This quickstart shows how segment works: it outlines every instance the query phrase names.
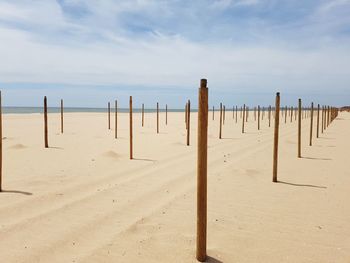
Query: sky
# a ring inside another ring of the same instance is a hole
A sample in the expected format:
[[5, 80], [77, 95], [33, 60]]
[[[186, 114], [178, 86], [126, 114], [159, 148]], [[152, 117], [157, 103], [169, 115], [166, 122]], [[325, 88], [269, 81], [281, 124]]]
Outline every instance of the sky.
[[298, 98], [302, 98], [304, 104], [314, 103], [337, 105], [350, 105], [350, 0], [182, 0], [8, 0], [0, 0], [0, 88], [5, 106], [41, 106], [44, 95], [48, 96], [49, 106], [58, 106], [61, 97], [69, 107], [104, 107], [108, 101], [118, 100], [122, 107], [128, 106], [128, 97], [132, 94], [136, 107], [142, 103], [153, 108], [158, 100], [162, 106], [167, 103], [170, 108], [183, 108], [187, 99], [191, 99], [193, 107], [197, 106], [198, 87], [201, 78], [206, 78], [208, 82], [210, 105], [218, 105], [221, 101], [228, 107], [245, 103], [252, 106], [273, 104], [276, 91], [281, 92], [281, 104], [296, 105]]

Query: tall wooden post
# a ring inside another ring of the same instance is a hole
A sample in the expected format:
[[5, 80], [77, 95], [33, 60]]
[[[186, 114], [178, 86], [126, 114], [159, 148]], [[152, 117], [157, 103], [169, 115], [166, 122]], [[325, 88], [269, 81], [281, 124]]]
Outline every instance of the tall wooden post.
[[212, 120], [214, 120], [214, 107], [213, 105], [212, 112]]
[[285, 106], [285, 117], [284, 115], [285, 119], [285, 123], [287, 123], [287, 106]]
[[2, 122], [2, 95], [0, 90], [0, 192], [2, 192], [2, 183], [3, 165], [3, 145]]
[[290, 121], [292, 124], [293, 118], [293, 112], [294, 110], [292, 105], [290, 113]]
[[47, 98], [45, 95], [44, 100], [44, 132], [45, 148], [48, 148], [49, 147], [48, 142], [48, 124], [47, 107]]
[[310, 124], [310, 140], [309, 145], [312, 146], [312, 142], [313, 130], [313, 109], [314, 111], [313, 106], [313, 101], [311, 104], [311, 108], [310, 115], [311, 113]]
[[317, 112], [317, 124], [316, 133], [316, 137], [319, 138], [319, 121], [320, 117], [319, 119], [320, 115], [319, 117], [320, 113], [320, 106], [318, 103]]
[[324, 127], [324, 106], [322, 106], [321, 117], [321, 133], [323, 133]]
[[110, 130], [111, 129], [110, 116], [110, 102], [108, 102], [108, 129]]
[[188, 100], [187, 107], [187, 111], [188, 115], [187, 120], [188, 121], [187, 128], [187, 146], [191, 145], [190, 144], [190, 111], [191, 113], [190, 106], [190, 100]]
[[271, 126], [271, 106], [270, 104], [268, 111], [268, 115], [269, 127]]
[[327, 128], [329, 126], [330, 122], [330, 106], [327, 106]]
[[63, 106], [64, 107], [63, 103], [63, 99], [61, 99], [61, 108], [60, 106], [61, 110], [61, 134], [65, 133], [64, 132], [64, 110]]
[[185, 110], [185, 119], [186, 131], [188, 127], [187, 128], [188, 123], [187, 118], [188, 118], [187, 109], [188, 106], [186, 101]]
[[235, 113], [236, 113], [235, 120], [237, 124], [238, 118], [238, 108], [236, 105], [236, 110]]
[[260, 105], [258, 105], [258, 130], [260, 130]]
[[168, 123], [168, 107], [166, 103], [166, 126]]
[[206, 252], [207, 244], [206, 246], [207, 240], [207, 151], [208, 129], [208, 93], [207, 82], [204, 78], [201, 81], [201, 86], [199, 90], [198, 117], [198, 133], [197, 164], [197, 236], [196, 241], [197, 245], [196, 250], [196, 257], [198, 261], [203, 262], [206, 260], [207, 256]]
[[223, 119], [222, 112], [222, 103], [220, 103], [220, 118], [219, 133], [219, 139], [222, 139], [222, 117]]
[[118, 107], [117, 100], [115, 100], [115, 139], [119, 138], [118, 137]]
[[129, 123], [130, 145], [130, 160], [134, 159], [133, 158], [133, 118], [132, 114], [133, 116], [132, 100], [132, 96], [130, 96], [129, 105]]
[[157, 101], [157, 108], [156, 112], [157, 116], [157, 135], [159, 132], [159, 104]]
[[142, 104], [142, 127], [144, 127], [144, 104]]
[[279, 133], [279, 124], [280, 116], [279, 118], [280, 110], [280, 94], [278, 91], [276, 94], [275, 110], [276, 110], [274, 133], [274, 141], [273, 160], [273, 182], [277, 182], [277, 176], [278, 158], [278, 151]]
[[298, 158], [301, 158], [301, 126], [302, 112], [302, 108], [301, 99], [299, 99], [298, 102]]
[[246, 107], [244, 103], [243, 110], [243, 114], [242, 129], [242, 133], [244, 133], [244, 130], [245, 126], [244, 128], [245, 122], [245, 111], [246, 113], [245, 109]]

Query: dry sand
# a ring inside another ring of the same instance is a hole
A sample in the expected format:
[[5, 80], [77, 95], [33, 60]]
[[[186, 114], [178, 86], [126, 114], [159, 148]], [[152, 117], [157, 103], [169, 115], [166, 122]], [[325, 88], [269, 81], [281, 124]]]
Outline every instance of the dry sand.
[[[185, 146], [185, 126], [183, 113], [169, 113], [168, 126], [165, 126], [165, 114], [161, 114], [160, 134], [156, 135], [155, 114], [146, 114], [145, 127], [141, 128], [140, 114], [134, 114], [134, 160], [129, 161], [128, 140], [128, 114], [119, 114], [120, 139], [114, 140], [114, 130], [107, 130], [107, 115], [99, 113], [71, 113], [65, 115], [65, 135], [59, 135], [59, 114], [49, 114], [49, 149], [44, 149], [43, 130], [43, 115], [4, 115], [4, 193], [0, 193], [0, 262], [195, 262], [195, 239], [196, 125], [196, 114], [192, 114], [191, 133], [191, 146]], [[246, 128], [247, 134], [241, 135], [241, 118], [237, 125], [232, 119], [232, 112], [227, 112], [222, 141], [218, 139], [219, 114], [209, 123], [208, 198], [208, 246], [209, 262], [350, 262], [350, 178], [349, 157], [350, 113], [342, 113], [319, 139], [314, 139], [314, 146], [308, 147], [309, 119], [303, 119], [303, 159], [297, 159], [297, 122], [284, 124], [281, 119], [280, 138], [279, 183], [272, 183], [272, 148], [273, 128], [268, 128], [266, 115], [259, 132], [251, 114]]]

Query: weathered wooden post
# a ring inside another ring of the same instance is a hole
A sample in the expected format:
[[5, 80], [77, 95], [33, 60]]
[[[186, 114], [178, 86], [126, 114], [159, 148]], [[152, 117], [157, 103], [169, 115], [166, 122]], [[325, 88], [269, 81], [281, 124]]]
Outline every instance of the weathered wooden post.
[[190, 144], [190, 112], [191, 112], [190, 108], [191, 110], [190, 105], [190, 100], [188, 100], [187, 107], [188, 116], [187, 117], [188, 124], [187, 125], [187, 146], [191, 145]]
[[142, 104], [142, 127], [144, 127], [144, 104]]
[[309, 145], [312, 146], [312, 142], [313, 128], [313, 101], [311, 104], [311, 110], [310, 114], [311, 112], [310, 125], [310, 140]]
[[293, 120], [293, 113], [294, 109], [293, 111], [293, 106], [291, 107], [290, 116], [290, 120], [291, 124]]
[[207, 234], [207, 157], [208, 123], [208, 93], [207, 82], [205, 79], [201, 79], [201, 85], [199, 91], [198, 116], [198, 132], [197, 163], [197, 236], [196, 241], [197, 245], [196, 250], [196, 257], [198, 261], [203, 262], [206, 260], [207, 256], [206, 252]]
[[327, 128], [329, 126], [330, 122], [330, 106], [327, 106]]
[[236, 112], [235, 120], [237, 124], [238, 116], [238, 107], [236, 106], [235, 114]]
[[302, 108], [301, 99], [299, 99], [298, 102], [298, 116], [299, 114], [298, 119], [298, 158], [301, 158], [301, 126], [302, 112]]
[[117, 100], [115, 100], [115, 139], [119, 138], [118, 137], [118, 116], [117, 118], [118, 112], [118, 107]]
[[45, 148], [48, 148], [49, 147], [48, 142], [48, 124], [47, 107], [47, 98], [45, 95], [44, 100], [44, 136], [45, 144]]
[[219, 133], [219, 139], [222, 139], [222, 116], [223, 118], [222, 113], [222, 103], [220, 103], [220, 118]]
[[168, 108], [166, 103], [166, 126], [168, 123]]
[[133, 118], [132, 114], [133, 116], [132, 100], [132, 96], [130, 96], [129, 103], [129, 123], [130, 145], [130, 160], [134, 159], [133, 158]]
[[288, 115], [287, 110], [287, 106], [285, 106], [285, 117], [284, 115], [285, 119], [285, 123], [287, 123], [287, 113]]
[[258, 105], [258, 130], [260, 130], [260, 105]]
[[187, 119], [188, 117], [187, 108], [188, 106], [186, 101], [185, 110], [185, 119], [186, 131], [188, 127], [187, 128], [188, 123]]
[[61, 134], [65, 133], [64, 132], [64, 118], [63, 113], [64, 115], [64, 110], [63, 106], [64, 107], [63, 103], [63, 99], [61, 99]]
[[318, 104], [317, 111], [317, 126], [316, 133], [316, 137], [319, 138], [319, 127], [320, 113], [320, 104]]
[[245, 119], [245, 109], [246, 107], [244, 103], [243, 110], [243, 114], [242, 129], [242, 133], [244, 133], [244, 129]]
[[270, 104], [268, 111], [268, 115], [269, 127], [271, 127], [271, 106]]
[[157, 101], [157, 108], [156, 112], [157, 118], [157, 134], [159, 134], [159, 104]]
[[278, 159], [278, 151], [279, 133], [279, 124], [280, 116], [279, 118], [280, 108], [280, 94], [278, 91], [276, 94], [275, 110], [276, 110], [275, 122], [274, 133], [274, 141], [273, 160], [273, 182], [277, 182], [277, 177]]
[[108, 129], [110, 130], [111, 129], [110, 120], [110, 102], [108, 102]]
[[0, 192], [2, 192], [2, 183], [3, 165], [3, 144], [2, 127], [2, 94], [0, 90]]

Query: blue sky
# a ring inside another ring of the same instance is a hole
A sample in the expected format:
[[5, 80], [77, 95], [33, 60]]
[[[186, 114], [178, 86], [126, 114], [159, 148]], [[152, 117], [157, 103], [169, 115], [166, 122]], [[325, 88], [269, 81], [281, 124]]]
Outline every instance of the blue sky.
[[129, 95], [133, 95], [136, 102], [152, 106], [158, 101], [175, 108], [181, 107], [189, 97], [196, 106], [197, 88], [200, 78], [207, 78], [210, 91], [210, 104], [217, 104], [222, 101], [227, 105], [244, 104], [273, 104], [275, 91], [281, 91], [282, 103], [295, 104], [299, 96], [307, 105], [312, 99], [316, 103], [341, 105], [350, 103], [350, 0], [309, 1], [289, 0], [197, 0], [188, 1], [172, 0], [167, 1], [153, 0], [56, 0], [0, 0], [0, 88], [3, 92], [5, 105], [29, 106], [40, 106], [44, 95], [49, 96], [49, 102], [53, 107], [64, 97], [67, 106], [103, 107], [107, 101], [118, 98], [122, 106], [127, 106]]

